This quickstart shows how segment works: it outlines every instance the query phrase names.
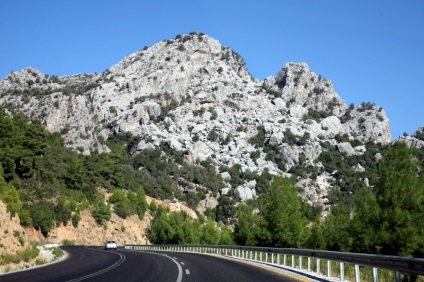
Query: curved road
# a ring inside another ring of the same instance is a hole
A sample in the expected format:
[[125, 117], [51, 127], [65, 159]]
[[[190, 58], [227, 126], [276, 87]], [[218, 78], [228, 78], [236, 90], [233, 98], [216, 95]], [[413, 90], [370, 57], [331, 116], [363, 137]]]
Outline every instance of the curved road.
[[306, 279], [291, 277], [259, 267], [238, 261], [200, 254], [171, 252], [147, 252], [119, 249], [115, 251], [106, 251], [98, 247], [66, 246], [62, 248], [69, 254], [67, 260], [45, 266], [24, 271], [0, 275], [0, 281], [68, 281], [72, 282], [83, 281], [163, 281], [178, 282], [201, 281], [306, 281]]

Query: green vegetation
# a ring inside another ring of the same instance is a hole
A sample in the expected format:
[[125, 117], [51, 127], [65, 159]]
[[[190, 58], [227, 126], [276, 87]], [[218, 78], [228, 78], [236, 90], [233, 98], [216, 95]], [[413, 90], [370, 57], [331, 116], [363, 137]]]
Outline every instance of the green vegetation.
[[54, 248], [51, 248], [53, 254], [55, 258], [59, 258], [63, 256], [64, 255], [64, 251], [61, 249], [56, 247], [52, 247]]
[[[222, 165], [216, 172], [214, 156], [194, 165], [186, 164], [184, 152], [173, 150], [165, 142], [156, 148], [135, 153], [140, 138], [127, 133], [115, 134], [103, 141], [111, 150], [110, 154], [93, 151], [90, 155], [82, 155], [65, 147], [59, 133], [48, 133], [38, 120], [29, 120], [19, 114], [9, 117], [0, 109], [0, 199], [4, 202], [11, 217], [18, 215], [22, 225], [35, 227], [47, 236], [55, 224], [78, 226], [83, 211], [88, 209], [99, 224], [107, 224], [113, 212], [123, 218], [133, 215], [143, 218], [146, 211], [150, 210], [154, 218], [148, 233], [150, 241], [155, 243], [200, 244], [235, 244], [321, 249], [419, 257], [424, 257], [424, 179], [422, 175], [424, 164], [424, 150], [409, 149], [404, 143], [399, 142], [388, 146], [351, 140], [348, 135], [339, 135], [334, 138], [339, 142], [350, 142], [353, 147], [363, 145], [367, 150], [361, 155], [346, 156], [329, 143], [322, 142], [323, 152], [313, 163], [321, 162], [322, 166], [309, 165], [304, 154], [299, 155], [299, 164], [291, 168], [292, 179], [273, 177], [266, 169], [261, 175], [243, 170], [240, 164], [228, 166]], [[183, 213], [174, 213], [153, 204], [147, 205], [145, 195], [160, 199], [185, 201], [193, 209], [210, 194], [217, 197], [225, 185], [220, 175], [225, 171], [232, 177], [228, 181], [233, 188], [255, 179], [259, 198], [237, 206], [233, 198], [233, 190], [219, 198], [217, 206], [194, 219]], [[296, 195], [299, 191], [293, 181], [306, 177], [313, 179], [325, 172], [333, 176], [332, 189], [329, 198], [331, 208], [327, 207], [328, 217], [320, 218], [321, 209], [309, 205]], [[254, 160], [263, 154], [285, 171], [286, 159], [281, 147], [269, 143], [265, 136], [265, 128], [260, 126], [256, 134], [248, 141], [257, 148], [249, 154]], [[310, 135], [297, 136], [287, 129], [282, 140], [285, 144], [302, 146], [308, 144]], [[219, 141], [218, 129], [212, 128], [207, 138]], [[108, 200], [96, 190], [101, 187], [112, 194]], [[2, 263], [13, 261], [18, 258], [3, 255]], [[365, 171], [357, 171], [352, 167], [361, 164]], [[221, 143], [228, 142], [233, 138], [229, 135]], [[18, 254], [26, 259], [30, 254]]]
[[[216, 194], [224, 185], [220, 176], [209, 161], [195, 166], [183, 162], [183, 152], [173, 151], [165, 144], [155, 150], [145, 150], [135, 156], [132, 156], [140, 139], [127, 133], [117, 134], [104, 141], [113, 152], [106, 154], [99, 154], [95, 151], [89, 156], [76, 153], [65, 147], [59, 133], [48, 133], [37, 120], [29, 121], [19, 114], [9, 118], [2, 109], [0, 110], [0, 199], [6, 203], [8, 212], [14, 217], [18, 213], [22, 225], [27, 226], [32, 225], [40, 230], [46, 236], [55, 225], [72, 223], [73, 226], [78, 226], [81, 211], [88, 208], [99, 224], [104, 224], [109, 220], [112, 211], [124, 218], [134, 213], [142, 218], [147, 208], [144, 194], [161, 199], [177, 199], [187, 202], [191, 207], [195, 207], [208, 191]], [[187, 194], [178, 189], [175, 179], [185, 179], [185, 187], [190, 183], [198, 186]], [[114, 193], [109, 202], [104, 200], [96, 191], [98, 186]]]
[[75, 245], [75, 241], [66, 239], [65, 238], [62, 242], [63, 245]]
[[310, 242], [315, 242], [312, 247], [337, 251], [348, 251], [417, 257], [424, 257], [424, 236], [422, 218], [424, 214], [424, 189], [424, 180], [422, 176], [422, 152], [410, 149], [403, 143], [397, 143], [389, 147], [385, 156], [378, 166], [376, 178], [373, 189], [362, 186], [355, 192], [353, 201], [355, 206], [351, 209], [341, 202], [332, 208], [331, 213], [324, 221], [314, 223], [312, 235]]
[[5, 254], [1, 256], [0, 257], [0, 265], [4, 265], [12, 263], [18, 263], [23, 262], [21, 261], [27, 262], [34, 258], [38, 256], [39, 252], [39, 250], [36, 245], [34, 243], [29, 246], [23, 250], [18, 252], [15, 254]]
[[277, 176], [267, 188], [265, 193], [259, 200], [259, 207], [260, 213], [254, 213], [254, 208], [250, 205], [243, 205], [239, 206], [237, 215], [238, 220], [235, 225], [234, 236], [236, 243], [242, 245], [256, 245], [282, 247], [295, 247], [299, 248], [306, 247], [306, 243], [309, 233], [307, 226], [308, 220], [306, 216], [307, 210], [301, 199], [297, 196], [297, 190], [293, 182], [289, 179], [278, 177]]
[[323, 119], [328, 117], [332, 115], [331, 114], [330, 112], [322, 111], [315, 110], [311, 108], [309, 108], [308, 111], [308, 113], [304, 115], [303, 119], [305, 120], [309, 119], [314, 120], [318, 122], [319, 122]]
[[156, 211], [149, 230], [149, 239], [152, 243], [159, 244], [211, 244], [215, 245], [220, 244], [234, 244], [229, 230], [226, 226], [218, 225], [212, 221], [206, 221], [199, 219], [193, 219], [184, 213], [172, 212], [160, 206]]

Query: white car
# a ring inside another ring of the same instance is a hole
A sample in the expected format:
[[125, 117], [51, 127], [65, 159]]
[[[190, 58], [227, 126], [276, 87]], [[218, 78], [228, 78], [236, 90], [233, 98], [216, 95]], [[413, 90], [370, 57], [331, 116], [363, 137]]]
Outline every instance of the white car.
[[105, 250], [112, 249], [118, 250], [117, 249], [117, 245], [116, 241], [112, 240], [108, 240], [107, 242], [106, 240], [105, 249]]

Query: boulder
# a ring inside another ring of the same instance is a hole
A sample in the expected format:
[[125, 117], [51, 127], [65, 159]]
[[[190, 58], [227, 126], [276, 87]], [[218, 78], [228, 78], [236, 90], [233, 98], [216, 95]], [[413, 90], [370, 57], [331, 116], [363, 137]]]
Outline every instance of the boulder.
[[351, 156], [356, 154], [355, 150], [353, 148], [349, 142], [344, 142], [336, 145], [338, 152], [339, 150], [342, 154], [346, 154], [347, 156]]
[[211, 156], [212, 152], [208, 146], [203, 142], [201, 141], [197, 141], [191, 151], [193, 162], [199, 162], [204, 161], [209, 157]]
[[365, 171], [365, 167], [364, 169], [359, 163], [357, 164], [356, 165], [352, 167], [356, 172], [363, 172]]
[[245, 202], [245, 201], [253, 199], [254, 195], [251, 189], [245, 186], [238, 186], [235, 190], [235, 195], [241, 202]]

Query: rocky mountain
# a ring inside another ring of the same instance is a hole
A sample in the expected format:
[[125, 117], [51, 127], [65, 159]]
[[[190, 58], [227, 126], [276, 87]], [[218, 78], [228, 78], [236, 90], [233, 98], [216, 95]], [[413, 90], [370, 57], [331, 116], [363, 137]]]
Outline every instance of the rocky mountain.
[[412, 147], [418, 149], [424, 149], [424, 126], [422, 126], [412, 135], [414, 136], [409, 136], [405, 134], [404, 136], [400, 136], [399, 139], [399, 140], [404, 142], [410, 147]]
[[[222, 165], [231, 166], [238, 163], [241, 170], [261, 173], [266, 170], [273, 174], [289, 174], [290, 169], [297, 165], [322, 167], [317, 159], [324, 150], [323, 144], [334, 146], [345, 155], [361, 155], [367, 150], [364, 145], [355, 145], [353, 141], [387, 144], [391, 141], [389, 121], [383, 109], [369, 102], [358, 105], [347, 105], [335, 91], [331, 80], [313, 73], [305, 63], [286, 63], [278, 73], [262, 81], [253, 77], [248, 71], [242, 57], [230, 48], [222, 46], [218, 41], [204, 34], [191, 33], [160, 42], [128, 56], [101, 74], [82, 74], [58, 77], [50, 76], [30, 67], [12, 73], [0, 81], [0, 104], [10, 114], [20, 112], [29, 117], [40, 119], [49, 131], [61, 133], [67, 145], [84, 154], [110, 151], [103, 141], [116, 132], [129, 132], [142, 138], [136, 150], [156, 147], [163, 143], [176, 150], [184, 152], [186, 161], [195, 164], [209, 159], [217, 168]], [[321, 170], [316, 179], [298, 179], [298, 184], [304, 188], [305, 196], [310, 202], [319, 203], [328, 193], [333, 175]], [[255, 181], [234, 188], [234, 193], [242, 202], [256, 196]], [[272, 147], [279, 160], [269, 152]], [[223, 180], [228, 179], [229, 175], [222, 173]], [[232, 189], [229, 184], [223, 194]]]

